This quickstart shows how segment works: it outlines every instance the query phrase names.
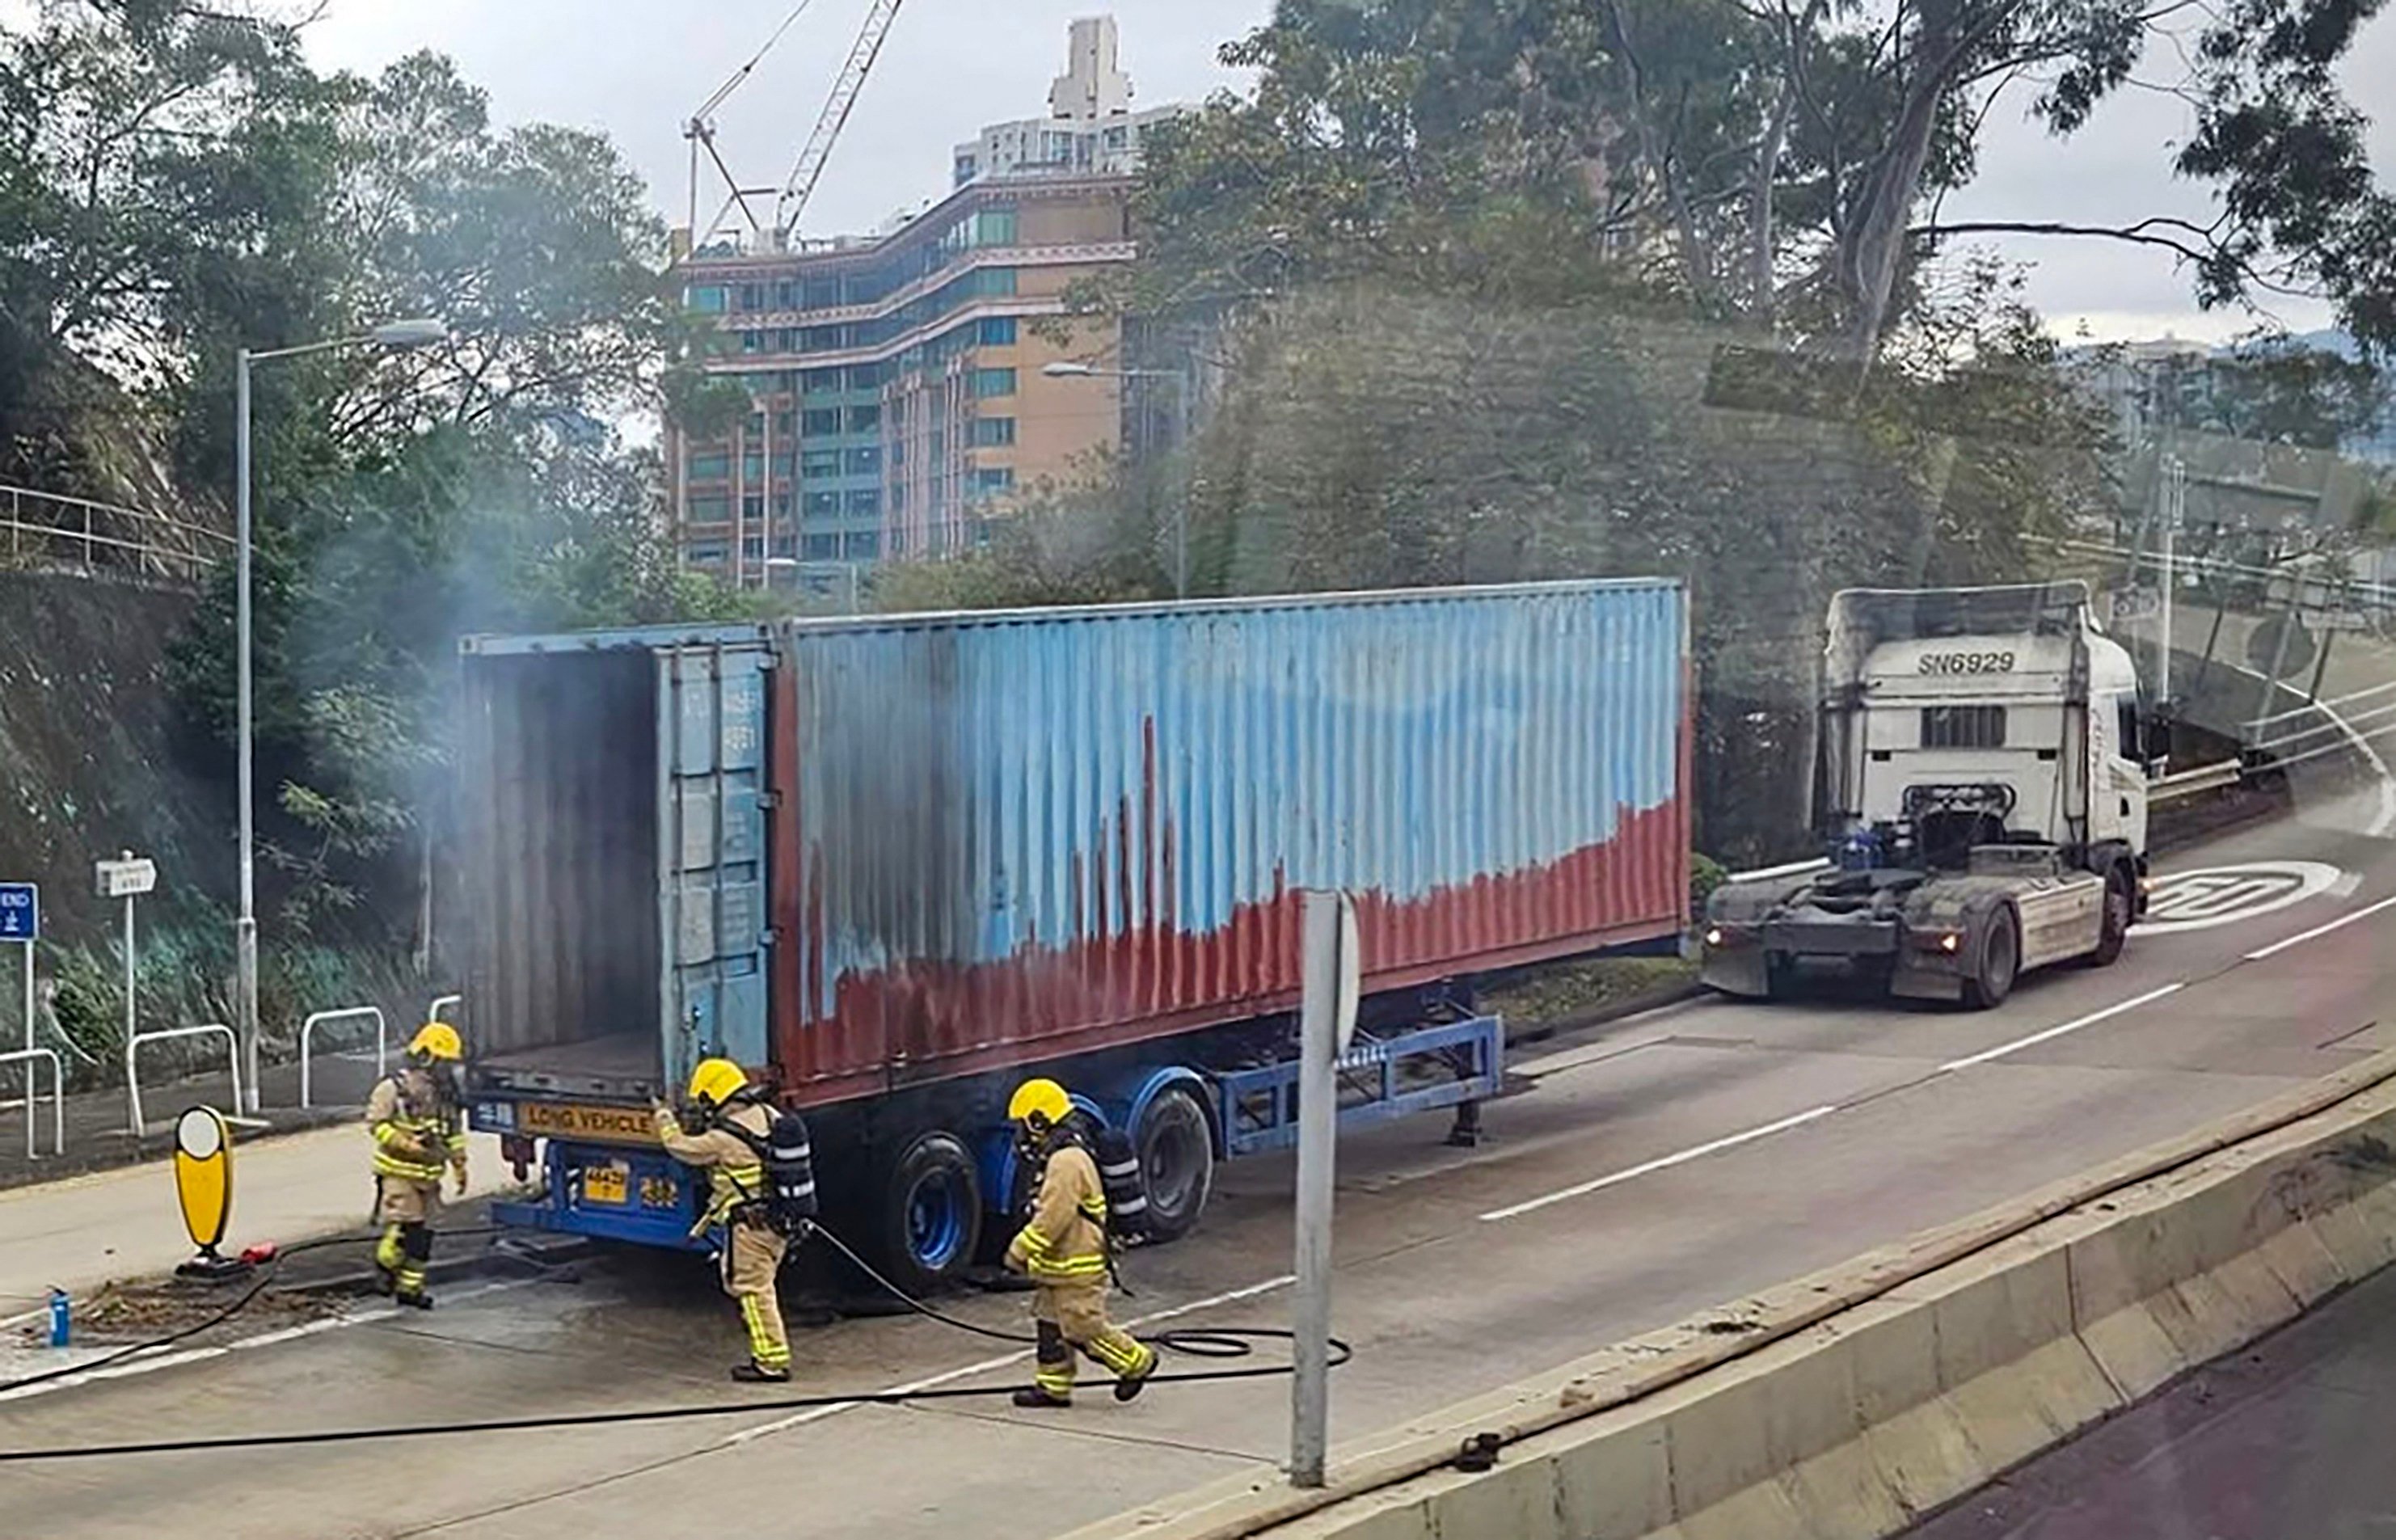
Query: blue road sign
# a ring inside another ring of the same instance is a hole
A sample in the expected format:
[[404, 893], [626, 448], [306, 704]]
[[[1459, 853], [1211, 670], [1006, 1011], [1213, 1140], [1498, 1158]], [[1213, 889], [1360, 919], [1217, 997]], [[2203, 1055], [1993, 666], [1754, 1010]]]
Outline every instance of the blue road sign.
[[30, 883], [0, 883], [0, 942], [31, 942], [39, 938], [40, 916], [37, 885]]

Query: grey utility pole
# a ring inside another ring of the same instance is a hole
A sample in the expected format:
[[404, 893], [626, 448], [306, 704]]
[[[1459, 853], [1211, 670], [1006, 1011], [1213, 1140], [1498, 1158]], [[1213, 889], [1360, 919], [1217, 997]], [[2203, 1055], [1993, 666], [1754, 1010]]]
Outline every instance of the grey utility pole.
[[1290, 1480], [1297, 1487], [1320, 1488], [1325, 1480], [1337, 1103], [1337, 1061], [1352, 1036], [1359, 991], [1358, 945], [1353, 903], [1344, 893], [1309, 891], [1303, 897], [1303, 960], [1296, 1222], [1292, 1417]]
[[258, 941], [255, 898], [253, 646], [252, 365], [359, 346], [399, 351], [433, 345], [447, 339], [447, 326], [438, 320], [419, 318], [381, 325], [366, 334], [273, 350], [237, 352], [235, 375], [237, 744], [239, 910], [235, 926], [235, 1025], [246, 1073], [246, 1106], [235, 1112], [256, 1113], [260, 1104]]

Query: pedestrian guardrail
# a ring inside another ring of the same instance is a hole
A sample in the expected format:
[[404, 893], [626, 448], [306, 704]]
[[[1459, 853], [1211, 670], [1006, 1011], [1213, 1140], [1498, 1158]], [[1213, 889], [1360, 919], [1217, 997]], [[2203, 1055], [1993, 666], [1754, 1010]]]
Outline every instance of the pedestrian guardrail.
[[0, 1067], [20, 1062], [27, 1065], [26, 1129], [26, 1153], [28, 1160], [36, 1159], [38, 1143], [37, 1132], [39, 1105], [37, 1078], [33, 1066], [45, 1060], [49, 1064], [53, 1079], [53, 1155], [63, 1155], [63, 1071], [61, 1060], [55, 1051], [36, 1046], [0, 1053]]
[[313, 1107], [312, 1042], [313, 1033], [319, 1027], [339, 1022], [371, 1019], [374, 1025], [377, 1069], [379, 1076], [388, 1069], [388, 1029], [385, 1015], [379, 1007], [368, 1005], [316, 1012], [304, 1019], [300, 1036], [300, 1104], [302, 1109]]
[[130, 1111], [129, 1131], [138, 1140], [148, 1129], [143, 1116], [138, 1073], [138, 1050], [142, 1045], [165, 1041], [220, 1035], [225, 1041], [233, 1095], [233, 1105], [237, 1109], [247, 1106], [242, 1093], [238, 1041], [232, 1028], [223, 1024], [205, 1024], [138, 1033], [128, 1037], [125, 1048], [125, 1067]]
[[422, 1024], [446, 1021], [446, 1013], [461, 1005], [464, 999], [460, 993], [450, 993], [434, 997], [429, 1005]]
[[0, 545], [7, 565], [92, 574], [106, 571], [131, 572], [150, 578], [187, 584], [199, 582], [213, 566], [233, 555], [233, 538], [219, 531], [165, 514], [11, 485], [0, 485]]

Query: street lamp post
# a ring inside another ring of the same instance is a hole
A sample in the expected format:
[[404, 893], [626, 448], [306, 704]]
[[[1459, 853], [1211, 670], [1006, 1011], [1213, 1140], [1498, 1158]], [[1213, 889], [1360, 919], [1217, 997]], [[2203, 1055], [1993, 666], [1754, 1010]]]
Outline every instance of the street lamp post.
[[[1176, 389], [1176, 445], [1187, 445], [1192, 421], [1192, 381], [1182, 371], [1137, 368], [1121, 369], [1102, 368], [1083, 361], [1055, 361], [1045, 365], [1041, 373], [1051, 378], [1161, 379], [1172, 381]], [[1175, 501], [1173, 559], [1176, 599], [1187, 598], [1188, 520], [1186, 492]]]
[[246, 1112], [257, 1113], [260, 1106], [257, 925], [255, 910], [253, 646], [253, 569], [251, 374], [254, 364], [361, 346], [400, 351], [434, 344], [447, 338], [447, 327], [436, 319], [418, 318], [385, 324], [364, 334], [274, 350], [237, 350], [235, 377], [237, 742], [239, 909], [235, 931], [236, 959], [235, 1010], [246, 1073]]

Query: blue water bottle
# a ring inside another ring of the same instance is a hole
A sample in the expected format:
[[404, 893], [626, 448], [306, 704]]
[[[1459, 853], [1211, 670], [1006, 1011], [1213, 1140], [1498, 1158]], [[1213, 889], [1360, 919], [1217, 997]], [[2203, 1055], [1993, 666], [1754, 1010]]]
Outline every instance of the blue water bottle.
[[71, 1303], [68, 1292], [53, 1286], [48, 1294], [48, 1343], [52, 1348], [62, 1348], [69, 1346], [71, 1337]]

